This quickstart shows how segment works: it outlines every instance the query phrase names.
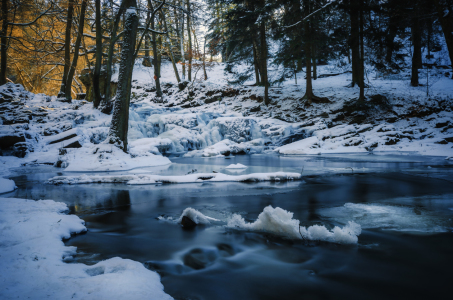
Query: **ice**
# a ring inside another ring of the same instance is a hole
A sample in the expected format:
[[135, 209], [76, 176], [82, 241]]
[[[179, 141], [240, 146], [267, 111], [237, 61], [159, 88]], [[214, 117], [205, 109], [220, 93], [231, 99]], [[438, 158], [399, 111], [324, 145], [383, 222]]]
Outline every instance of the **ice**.
[[330, 208], [321, 210], [320, 214], [325, 217], [331, 218], [337, 222], [345, 224], [347, 220], [352, 220], [366, 229], [370, 228], [388, 230], [411, 232], [436, 233], [437, 232], [448, 232], [452, 225], [451, 220], [436, 215], [422, 208], [414, 207], [377, 204], [361, 204], [347, 203], [341, 207]]
[[248, 167], [242, 164], [238, 163], [236, 164], [232, 164], [224, 168], [227, 169], [244, 169]]
[[76, 247], [68, 247], [63, 244], [62, 239], [70, 238], [72, 233], [79, 233], [86, 230], [83, 220], [76, 216], [63, 214], [68, 210], [66, 204], [47, 200], [35, 201], [31, 200], [8, 198], [0, 198], [0, 269], [0, 299], [7, 299], [172, 299], [169, 295], [165, 294], [158, 274], [145, 268], [141, 263], [127, 259], [117, 257], [102, 261], [92, 266], [81, 264], [70, 264], [63, 262], [70, 260], [76, 251]]
[[259, 215], [256, 221], [252, 223], [247, 223], [242, 216], [235, 214], [228, 220], [227, 228], [251, 231], [266, 232], [287, 238], [294, 239], [303, 239], [321, 241], [344, 244], [356, 244], [358, 241], [358, 236], [361, 232], [361, 226], [352, 221], [342, 228], [336, 227], [329, 231], [325, 226], [315, 225], [308, 227], [299, 227], [300, 223], [298, 219], [293, 219], [293, 213], [278, 207], [267, 206]]
[[0, 179], [0, 194], [2, 193], [6, 193], [12, 191], [13, 191], [17, 188], [14, 181], [9, 179], [1, 178]]
[[275, 172], [271, 173], [256, 173], [241, 175], [229, 175], [221, 173], [199, 173], [176, 176], [154, 175], [150, 174], [118, 175], [89, 175], [85, 174], [78, 176], [56, 176], [46, 181], [51, 184], [75, 184], [98, 183], [126, 183], [132, 185], [163, 183], [186, 183], [209, 182], [248, 182], [271, 181], [277, 182], [282, 181], [300, 180], [302, 177], [300, 173], [280, 172]]
[[183, 210], [183, 212], [177, 221], [179, 223], [181, 223], [183, 217], [185, 216], [189, 218], [194, 222], [197, 224], [208, 225], [213, 221], [220, 221], [220, 220], [206, 216], [197, 210], [190, 207], [189, 207]]

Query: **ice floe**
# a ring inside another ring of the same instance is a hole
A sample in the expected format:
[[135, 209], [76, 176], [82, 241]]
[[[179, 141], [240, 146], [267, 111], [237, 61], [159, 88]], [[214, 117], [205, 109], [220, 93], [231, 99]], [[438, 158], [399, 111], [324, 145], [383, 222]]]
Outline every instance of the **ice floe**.
[[259, 215], [256, 221], [251, 223], [246, 222], [242, 216], [235, 213], [228, 221], [227, 227], [232, 229], [252, 231], [265, 232], [292, 239], [303, 239], [344, 244], [354, 244], [358, 242], [358, 237], [361, 232], [361, 227], [359, 224], [350, 221], [347, 225], [342, 228], [336, 226], [332, 230], [328, 230], [325, 226], [315, 225], [308, 227], [300, 227], [299, 220], [293, 218], [293, 213], [278, 207], [267, 206]]
[[245, 169], [248, 167], [242, 164], [238, 163], [236, 164], [232, 164], [224, 168], [227, 169]]

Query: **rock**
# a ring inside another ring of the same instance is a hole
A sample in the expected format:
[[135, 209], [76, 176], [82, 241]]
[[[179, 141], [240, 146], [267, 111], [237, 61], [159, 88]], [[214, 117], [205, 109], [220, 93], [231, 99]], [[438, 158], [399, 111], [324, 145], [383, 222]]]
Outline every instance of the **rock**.
[[192, 250], [188, 253], [184, 255], [183, 259], [184, 265], [185, 265], [193, 269], [198, 270], [203, 269], [210, 265], [214, 262], [216, 258], [215, 254], [211, 252], [205, 251], [202, 249], [197, 248]]
[[15, 145], [16, 143], [25, 142], [25, 138], [23, 134], [18, 134], [20, 133], [16, 134], [6, 135], [0, 136], [0, 149], [7, 149]]
[[20, 143], [16, 143], [13, 147], [13, 151], [12, 154], [17, 157], [22, 158], [29, 152], [33, 152], [34, 150], [33, 146], [30, 143], [26, 142], [18, 142]]
[[183, 90], [188, 86], [189, 82], [190, 81], [181, 81], [178, 85], [179, 90], [181, 91]]
[[256, 112], [261, 111], [261, 106], [257, 105], [259, 106], [252, 107], [250, 110], [250, 112]]
[[182, 227], [186, 229], [191, 229], [197, 226], [197, 224], [192, 220], [188, 217], [187, 216], [183, 216], [181, 222]]

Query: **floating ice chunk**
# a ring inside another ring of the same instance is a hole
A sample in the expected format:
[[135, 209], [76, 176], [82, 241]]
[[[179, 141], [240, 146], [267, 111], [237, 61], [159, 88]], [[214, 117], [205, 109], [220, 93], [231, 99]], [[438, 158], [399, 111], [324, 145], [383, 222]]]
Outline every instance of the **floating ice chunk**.
[[5, 193], [13, 191], [17, 188], [14, 181], [9, 179], [1, 178], [0, 179], [0, 194], [3, 193]]
[[197, 224], [208, 225], [212, 221], [220, 221], [220, 220], [206, 216], [197, 210], [190, 207], [185, 209], [184, 210], [180, 217], [176, 222], [181, 223], [183, 217], [185, 216], [189, 218], [194, 222]]
[[232, 164], [224, 168], [227, 169], [244, 169], [248, 167], [242, 164], [238, 163], [236, 164]]
[[258, 217], [256, 221], [252, 223], [247, 223], [242, 216], [235, 214], [228, 220], [227, 227], [230, 228], [242, 230], [265, 232], [292, 239], [302, 239], [322, 241], [344, 244], [355, 244], [358, 240], [358, 236], [361, 232], [361, 226], [354, 222], [349, 222], [344, 228], [334, 227], [330, 232], [326, 227], [318, 225], [314, 225], [307, 228], [305, 227], [299, 227], [299, 220], [293, 218], [293, 213], [278, 207], [274, 208], [269, 206], [264, 208], [263, 212]]

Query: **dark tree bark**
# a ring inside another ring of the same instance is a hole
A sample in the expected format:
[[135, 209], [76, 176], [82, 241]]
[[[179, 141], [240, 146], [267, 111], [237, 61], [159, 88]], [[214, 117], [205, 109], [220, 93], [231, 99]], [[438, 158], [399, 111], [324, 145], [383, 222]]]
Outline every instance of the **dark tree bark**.
[[78, 33], [75, 44], [75, 50], [72, 63], [67, 77], [65, 94], [66, 94], [66, 99], [71, 100], [72, 97], [71, 92], [72, 83], [75, 72], [75, 70], [77, 66], [79, 51], [83, 34], [84, 25], [85, 17], [85, 13], [87, 4], [87, 0], [82, 0], [81, 7], [80, 15], [79, 18]]
[[[149, 38], [149, 34], [147, 33], [145, 33], [145, 41], [144, 45], [145, 49], [145, 53], [144, 57], [143, 62], [142, 64], [147, 67], [151, 67], [152, 63], [151, 61], [149, 48], [150, 46]], [[147, 14], [146, 20], [146, 24], [148, 24], [150, 17], [150, 11], [148, 11]]]
[[255, 45], [255, 44], [252, 45], [253, 51], [254, 62], [255, 76], [256, 81], [255, 85], [258, 86], [260, 85], [259, 67], [257, 51]]
[[360, 29], [360, 75], [359, 82], [360, 90], [359, 101], [364, 101], [365, 97], [364, 92], [365, 87], [364, 74], [364, 16], [363, 9], [362, 4], [363, 6], [363, 0], [360, 0], [360, 14], [359, 12], [360, 18], [360, 25], [359, 23]]
[[[453, 6], [451, 2], [446, 0], [434, 0], [438, 15], [444, 35], [449, 52], [450, 62], [453, 66]], [[453, 80], [453, 73], [452, 78]]]
[[389, 65], [392, 61], [392, 58], [395, 46], [394, 44], [394, 40], [396, 36], [396, 30], [397, 32], [396, 23], [395, 16], [391, 15], [389, 18], [388, 30], [387, 34], [385, 38], [386, 48], [386, 55], [385, 60]]
[[95, 3], [96, 17], [95, 15], [96, 37], [96, 51], [95, 55], [96, 59], [95, 64], [95, 68], [93, 74], [93, 105], [96, 109], [101, 102], [100, 80], [100, 76], [102, 59], [102, 36], [101, 17], [100, 0], [96, 0]]
[[0, 85], [6, 84], [7, 82], [6, 72], [7, 70], [7, 49], [8, 21], [8, 4], [9, 0], [2, 0], [2, 21], [1, 40], [0, 38], [1, 43], [1, 47], [0, 54], [1, 52], [0, 73]]
[[105, 97], [101, 101], [99, 109], [104, 113], [110, 113], [112, 109], [112, 104], [110, 100], [111, 88], [112, 67], [113, 59], [114, 47], [118, 39], [117, 33], [121, 17], [125, 9], [125, 3], [126, 2], [122, 1], [114, 22], [112, 30], [106, 66], [106, 84]]
[[191, 81], [192, 79], [192, 47], [191, 32], [190, 27], [191, 29], [190, 22], [190, 12], [191, 14], [190, 5], [190, 1], [188, 0], [186, 0], [187, 5], [187, 9], [188, 13], [187, 14], [187, 24], [188, 44], [188, 61], [189, 59], [188, 68], [188, 80]]
[[412, 17], [411, 32], [413, 48], [414, 48], [412, 57], [411, 84], [413, 86], [419, 86], [419, 76], [418, 71], [422, 66], [421, 38], [421, 33], [419, 17], [419, 6], [417, 2], [414, 6], [414, 12]]
[[108, 141], [121, 149], [125, 152], [127, 152], [127, 140], [129, 113], [131, 86], [131, 80], [134, 63], [135, 53], [135, 45], [139, 18], [135, 9], [137, 7], [136, 0], [123, 0], [127, 9], [125, 14], [124, 35], [123, 43], [121, 53], [121, 58], [119, 70], [118, 87], [115, 100], [114, 108]]
[[74, 4], [74, 0], [69, 0], [68, 5], [67, 21], [66, 25], [65, 36], [65, 44], [64, 49], [65, 47], [64, 65], [63, 76], [59, 94], [58, 97], [63, 97], [67, 98], [66, 91], [66, 85], [71, 62], [70, 60], [71, 44], [71, 34], [73, 18]]
[[164, 27], [164, 29], [166, 33], [167, 48], [169, 52], [173, 68], [177, 81], [179, 84], [181, 80], [179, 74], [179, 73], [177, 69], [175, 59], [172, 50], [172, 45], [171, 40], [168, 33], [168, 27], [166, 21], [165, 15], [164, 15], [161, 10], [160, 14], [163, 21]]
[[[156, 85], [156, 96], [161, 98], [163, 94], [161, 88], [160, 83], [159, 64], [158, 59], [157, 42], [157, 38], [156, 40], [157, 35], [155, 32], [155, 13], [152, 13], [150, 22], [151, 26], [152, 34], [152, 41], [151, 41], [153, 49], [153, 60], [154, 78]], [[154, 8], [151, 1], [149, 0], [148, 0], [148, 4], [150, 9], [154, 11]]]
[[267, 70], [267, 51], [266, 34], [266, 30], [264, 21], [262, 21], [260, 25], [260, 44], [261, 48], [260, 52], [261, 58], [261, 62], [262, 76], [261, 78], [265, 88], [264, 99], [265, 105], [269, 105], [270, 103], [269, 95], [268, 94], [269, 86]]
[[350, 0], [350, 8], [349, 6], [350, 12], [351, 29], [350, 38], [351, 56], [352, 64], [352, 80], [351, 85], [353, 88], [356, 84], [360, 85], [360, 53], [359, 30], [359, 0]]

